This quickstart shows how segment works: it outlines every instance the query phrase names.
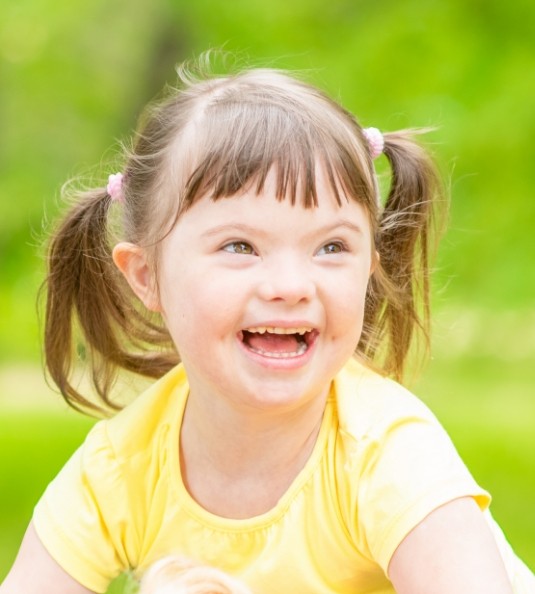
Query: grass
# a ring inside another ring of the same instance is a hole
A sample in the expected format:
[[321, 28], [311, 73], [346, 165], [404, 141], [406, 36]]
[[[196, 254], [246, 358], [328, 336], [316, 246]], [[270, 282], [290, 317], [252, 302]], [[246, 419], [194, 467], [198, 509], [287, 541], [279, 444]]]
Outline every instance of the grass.
[[[23, 393], [17, 404], [10, 404], [16, 400], [1, 389], [0, 412], [0, 524], [0, 583], [6, 575], [14, 559], [35, 504], [47, 485], [82, 441], [95, 421], [69, 410], [66, 406], [51, 402], [47, 389], [41, 384], [43, 400], [30, 407], [31, 397]], [[125, 594], [133, 589], [131, 581], [124, 575], [111, 585], [108, 594]], [[35, 371], [25, 369], [20, 381], [23, 385], [30, 377], [29, 386], [39, 385]], [[0, 387], [5, 388], [7, 374], [12, 379], [13, 374], [3, 372]]]
[[[535, 517], [531, 512], [535, 487], [535, 439], [533, 435], [533, 420], [535, 416], [535, 401], [531, 396], [535, 379], [533, 365], [529, 365], [529, 349], [524, 356], [506, 360], [495, 352], [476, 355], [454, 349], [460, 356], [450, 357], [451, 340], [445, 338], [439, 348], [437, 359], [413, 388], [434, 411], [449, 432], [459, 451], [479, 483], [493, 494], [492, 511], [518, 555], [531, 567], [535, 567]], [[5, 575], [12, 562], [35, 503], [46, 486], [84, 437], [93, 421], [60, 406], [36, 377], [35, 371], [22, 368], [0, 371], [0, 525], [0, 581]], [[109, 594], [131, 591], [132, 586], [128, 579], [121, 578], [109, 589]], [[43, 396], [37, 400], [35, 393]]]

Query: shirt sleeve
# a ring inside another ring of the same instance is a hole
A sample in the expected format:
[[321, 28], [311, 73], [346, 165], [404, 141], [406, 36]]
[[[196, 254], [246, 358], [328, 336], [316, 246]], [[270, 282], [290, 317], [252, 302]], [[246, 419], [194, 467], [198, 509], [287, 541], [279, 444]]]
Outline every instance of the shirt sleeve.
[[34, 510], [33, 522], [40, 540], [50, 554], [65, 571], [85, 587], [96, 592], [105, 592], [110, 582], [131, 565], [125, 543], [137, 541], [132, 522], [128, 522], [128, 499], [120, 467], [107, 436], [105, 420], [94, 426], [81, 448], [75, 453], [48, 487]]
[[407, 534], [435, 509], [457, 498], [469, 496], [474, 498], [482, 510], [490, 504], [490, 495], [478, 486], [458, 454], [448, 435], [435, 418], [422, 406], [422, 410], [416, 410], [381, 424], [381, 430], [375, 435], [369, 436], [366, 463], [362, 469], [358, 500], [358, 521], [371, 555], [386, 573], [393, 553]]

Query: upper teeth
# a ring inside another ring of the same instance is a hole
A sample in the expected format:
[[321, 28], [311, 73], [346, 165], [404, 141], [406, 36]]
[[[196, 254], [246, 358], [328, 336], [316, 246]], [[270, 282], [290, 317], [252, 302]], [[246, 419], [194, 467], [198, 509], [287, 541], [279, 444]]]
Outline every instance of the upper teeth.
[[258, 327], [252, 327], [247, 329], [247, 332], [265, 334], [263, 333], [284, 334], [296, 334], [303, 335], [311, 330], [310, 328], [306, 327], [280, 328], [282, 327], [270, 327], [260, 326]]

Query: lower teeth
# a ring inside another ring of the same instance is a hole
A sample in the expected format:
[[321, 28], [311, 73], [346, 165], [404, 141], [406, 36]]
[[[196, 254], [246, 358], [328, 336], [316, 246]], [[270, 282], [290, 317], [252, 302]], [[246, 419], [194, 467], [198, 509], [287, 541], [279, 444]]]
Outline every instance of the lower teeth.
[[273, 352], [265, 351], [261, 349], [257, 349], [250, 347], [250, 351], [251, 350], [256, 353], [267, 357], [276, 358], [291, 358], [299, 356], [305, 353], [308, 347], [305, 342], [301, 342], [296, 351], [292, 352]]

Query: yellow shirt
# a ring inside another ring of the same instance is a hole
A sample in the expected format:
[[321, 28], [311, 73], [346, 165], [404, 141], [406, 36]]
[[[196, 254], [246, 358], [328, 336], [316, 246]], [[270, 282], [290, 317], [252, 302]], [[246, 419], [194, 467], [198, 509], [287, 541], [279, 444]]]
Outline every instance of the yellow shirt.
[[[273, 510], [245, 521], [220, 518], [204, 510], [190, 497], [181, 480], [179, 457], [179, 430], [188, 392], [187, 377], [179, 365], [113, 419], [96, 424], [84, 443], [50, 485], [36, 507], [33, 519], [39, 536], [47, 550], [65, 570], [88, 589], [103, 593], [112, 579], [127, 568], [143, 570], [159, 558], [175, 552], [221, 568], [245, 581], [256, 594], [289, 592], [315, 594], [390, 594], [394, 592], [386, 574], [391, 555], [408, 532], [438, 506], [461, 496], [473, 496], [483, 510], [491, 498], [473, 480], [441, 426], [422, 403], [398, 384], [378, 376], [352, 359], [335, 379], [311, 458]], [[533, 577], [514, 555], [493, 523], [512, 580]], [[528, 586], [523, 590], [520, 582], [515, 592], [535, 592]]]

